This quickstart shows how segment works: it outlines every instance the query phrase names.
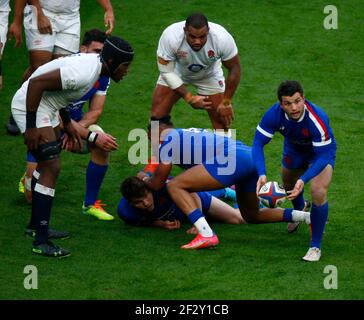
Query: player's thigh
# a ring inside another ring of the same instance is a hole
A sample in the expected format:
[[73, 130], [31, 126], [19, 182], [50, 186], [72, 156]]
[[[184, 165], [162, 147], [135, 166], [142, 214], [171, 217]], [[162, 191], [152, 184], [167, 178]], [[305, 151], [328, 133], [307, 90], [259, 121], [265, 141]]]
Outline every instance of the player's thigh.
[[186, 190], [191, 192], [198, 191], [211, 190], [225, 187], [221, 183], [211, 176], [202, 164], [193, 167], [185, 171], [177, 176], [169, 182], [169, 186], [171, 184], [178, 188]]
[[237, 200], [240, 212], [243, 218], [248, 222], [257, 220], [257, 216], [259, 213], [259, 200], [256, 194], [257, 193], [253, 191], [249, 192], [245, 191], [240, 188], [236, 186], [236, 192]]
[[52, 59], [52, 53], [51, 51], [43, 50], [30, 50], [29, 53], [29, 61], [31, 70], [31, 74], [33, 72], [39, 67], [51, 61]]
[[212, 197], [210, 207], [208, 211], [208, 216], [218, 221], [231, 224], [239, 224], [243, 223], [243, 220], [239, 210], [232, 207], [226, 203], [215, 197]]
[[163, 85], [157, 83], [157, 84], [154, 90], [152, 100], [152, 105], [151, 116], [153, 116], [159, 118], [169, 114], [174, 104], [178, 101], [180, 97], [177, 93], [167, 86]]

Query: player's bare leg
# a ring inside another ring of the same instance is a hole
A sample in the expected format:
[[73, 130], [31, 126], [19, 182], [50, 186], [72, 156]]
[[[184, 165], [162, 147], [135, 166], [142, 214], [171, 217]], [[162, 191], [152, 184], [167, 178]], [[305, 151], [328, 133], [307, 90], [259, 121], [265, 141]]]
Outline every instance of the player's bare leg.
[[170, 114], [173, 107], [180, 98], [180, 97], [176, 92], [169, 88], [169, 87], [157, 84], [155, 88], [153, 93], [152, 102], [151, 117], [160, 118], [161, 118]]
[[217, 93], [219, 94], [209, 95], [209, 99], [212, 103], [211, 107], [212, 108], [207, 110], [211, 123], [214, 129], [230, 129], [225, 126], [221, 120], [221, 119], [217, 110], [217, 108], [222, 102], [224, 97], [223, 93]]
[[191, 194], [191, 192], [205, 190], [219, 189], [224, 187], [221, 183], [214, 179], [206, 170], [203, 165], [198, 165], [191, 168], [179, 175], [170, 181], [167, 186], [169, 194], [178, 207], [187, 215], [189, 219], [195, 226], [199, 232], [195, 239], [180, 248], [187, 249], [197, 249], [213, 247], [219, 243], [217, 236], [213, 232]]

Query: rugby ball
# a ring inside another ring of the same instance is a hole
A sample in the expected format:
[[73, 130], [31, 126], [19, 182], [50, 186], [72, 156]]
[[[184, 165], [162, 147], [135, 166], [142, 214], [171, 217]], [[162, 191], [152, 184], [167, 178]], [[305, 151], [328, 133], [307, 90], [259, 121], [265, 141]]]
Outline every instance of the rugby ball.
[[262, 203], [267, 207], [271, 208], [275, 208], [283, 203], [286, 199], [286, 192], [284, 188], [277, 183], [279, 182], [271, 181], [263, 185], [260, 190], [258, 196]]

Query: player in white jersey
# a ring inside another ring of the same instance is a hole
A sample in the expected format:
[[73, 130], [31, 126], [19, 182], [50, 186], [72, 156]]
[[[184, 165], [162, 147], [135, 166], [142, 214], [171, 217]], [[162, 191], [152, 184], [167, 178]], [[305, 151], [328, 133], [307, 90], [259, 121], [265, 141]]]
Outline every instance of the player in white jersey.
[[2, 56], [7, 38], [8, 24], [8, 18], [10, 10], [9, 0], [0, 0], [0, 89], [1, 91], [3, 85], [2, 68]]
[[24, 135], [24, 142], [37, 160], [39, 176], [32, 179], [32, 205], [31, 228], [36, 230], [35, 240], [33, 244], [32, 252], [37, 254], [54, 257], [61, 257], [70, 255], [69, 251], [61, 248], [49, 242], [49, 238], [60, 238], [59, 232], [48, 229], [56, 182], [60, 169], [59, 156], [61, 149], [58, 114], [61, 115], [64, 129], [70, 148], [78, 144], [81, 149], [81, 138], [85, 139], [106, 151], [116, 150], [117, 145], [113, 136], [100, 132], [92, 132], [85, 128], [78, 132], [75, 128], [66, 109], [67, 105], [80, 98], [89, 91], [100, 76], [108, 76], [116, 82], [120, 81], [126, 74], [134, 55], [133, 50], [127, 41], [114, 36], [108, 38], [105, 42], [101, 54], [78, 54], [54, 60], [38, 68], [16, 93], [12, 102], [12, 113], [21, 131]]
[[[78, 52], [80, 41], [80, 0], [28, 0], [26, 7], [24, 2], [22, 3], [24, 11], [24, 26], [27, 48], [29, 52], [29, 67], [23, 76], [23, 81], [26, 81], [35, 70], [40, 66], [58, 57]], [[110, 0], [96, 0], [105, 11], [104, 22], [108, 29], [106, 32], [108, 34], [112, 32], [114, 25], [114, 18], [113, 9]], [[18, 134], [19, 131], [14, 124], [12, 118], [10, 117], [7, 125], [7, 129], [10, 134]]]
[[[157, 120], [169, 115], [173, 106], [181, 97], [195, 109], [206, 109], [209, 115], [212, 124], [215, 129], [228, 129], [233, 119], [233, 111], [231, 101], [240, 81], [241, 69], [237, 46], [233, 38], [226, 29], [217, 24], [209, 22], [205, 16], [195, 12], [184, 21], [172, 24], [164, 30], [160, 39], [157, 52], [158, 66], [160, 73], [153, 96], [152, 102], [151, 119]], [[197, 95], [193, 95], [187, 88], [185, 84], [190, 84], [197, 88]], [[221, 64], [227, 68], [228, 72], [226, 82], [225, 81]]]

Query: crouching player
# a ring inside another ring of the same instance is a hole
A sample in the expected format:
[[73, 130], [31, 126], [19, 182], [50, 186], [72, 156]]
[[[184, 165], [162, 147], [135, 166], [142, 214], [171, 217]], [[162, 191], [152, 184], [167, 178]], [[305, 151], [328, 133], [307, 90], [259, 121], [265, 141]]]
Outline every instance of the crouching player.
[[[115, 218], [103, 209], [104, 204], [98, 198], [99, 191], [104, 177], [108, 168], [109, 156], [109, 152], [104, 150], [98, 143], [97, 138], [93, 144], [93, 141], [97, 136], [100, 141], [100, 134], [104, 133], [101, 127], [96, 124], [101, 116], [106, 99], [106, 95], [110, 82], [110, 78], [106, 76], [101, 76], [89, 91], [80, 99], [67, 106], [73, 124], [77, 131], [81, 134], [90, 131], [88, 138], [83, 140], [83, 147], [79, 150], [72, 148], [65, 135], [62, 146], [65, 150], [82, 154], [91, 153], [91, 158], [86, 169], [86, 188], [82, 212], [86, 215], [90, 215], [95, 217], [100, 220], [112, 220]], [[81, 47], [79, 52], [86, 53], [100, 53], [103, 47], [106, 36], [105, 32], [95, 29], [91, 29], [85, 33]], [[31, 181], [33, 174], [37, 178], [39, 175], [36, 170], [37, 166], [37, 161], [29, 150], [27, 156], [27, 167], [24, 179], [24, 193], [27, 201], [31, 204]], [[89, 100], [89, 110], [84, 113], [83, 106]], [[27, 234], [32, 230], [26, 230]], [[21, 191], [22, 184], [18, 190]]]
[[[122, 183], [120, 189], [123, 196], [118, 205], [118, 216], [127, 223], [132, 225], [160, 227], [170, 230], [179, 229], [182, 221], [186, 221], [186, 217], [183, 212], [179, 209], [169, 195], [167, 189], [166, 185], [157, 191], [153, 191], [148, 188], [144, 181], [136, 177], [128, 177]], [[191, 194], [193, 200], [202, 213], [211, 219], [225, 223], [234, 224], [240, 224], [245, 223], [240, 213], [239, 209], [235, 209], [219, 199], [206, 192], [197, 192]], [[197, 233], [197, 229], [193, 227], [186, 232], [190, 233]]]

